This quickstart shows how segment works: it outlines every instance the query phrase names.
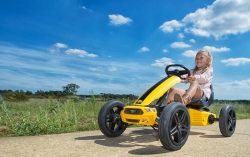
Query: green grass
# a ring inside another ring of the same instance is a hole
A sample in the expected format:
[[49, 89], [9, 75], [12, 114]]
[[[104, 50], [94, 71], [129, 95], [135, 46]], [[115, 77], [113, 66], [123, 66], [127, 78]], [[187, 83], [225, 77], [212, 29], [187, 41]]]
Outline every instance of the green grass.
[[[97, 98], [93, 97], [85, 101], [78, 101], [76, 102], [71, 99], [67, 100], [63, 99], [59, 100], [53, 99], [32, 99], [26, 102], [22, 102], [0, 101], [0, 137], [7, 136], [16, 136], [33, 135], [52, 134], [72, 132], [82, 131], [89, 130], [95, 130], [99, 129], [97, 122], [98, 116], [99, 111], [102, 105], [108, 101]], [[250, 104], [242, 104], [232, 103], [233, 107], [235, 108], [236, 112], [237, 119], [246, 119], [250, 118]], [[210, 108], [212, 112], [217, 114], [218, 117], [220, 110], [224, 104], [214, 103]], [[130, 106], [132, 101], [128, 99], [121, 100], [126, 104]]]
[[[228, 103], [233, 106], [236, 112], [236, 116], [237, 120], [242, 119], [249, 119], [250, 117], [250, 104], [246, 104], [234, 103]], [[221, 103], [215, 103], [211, 105], [210, 108], [211, 112], [216, 114], [218, 118], [221, 108], [225, 105], [227, 104]]]
[[97, 116], [102, 104], [101, 102], [97, 102], [95, 98], [91, 98], [91, 99], [84, 102], [75, 102], [71, 100], [64, 101], [60, 100], [52, 100], [54, 99], [46, 100], [33, 100], [26, 102], [7, 102], [0, 104], [0, 136], [12, 136], [35, 135], [48, 134], [61, 133], [81, 131], [98, 129], [97, 120]]

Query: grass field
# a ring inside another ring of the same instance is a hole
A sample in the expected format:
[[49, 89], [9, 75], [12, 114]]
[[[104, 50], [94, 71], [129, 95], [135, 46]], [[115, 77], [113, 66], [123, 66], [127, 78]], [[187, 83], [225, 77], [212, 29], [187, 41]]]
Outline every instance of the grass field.
[[[28, 101], [24, 102], [18, 102], [0, 101], [0, 137], [7, 136], [18, 136], [31, 135], [54, 134], [61, 133], [74, 132], [88, 130], [94, 130], [99, 129], [97, 122], [98, 113], [102, 105], [108, 101], [98, 98], [92, 97], [85, 101], [78, 101], [76, 102], [71, 99], [66, 100], [46, 99], [32, 99]], [[233, 105], [236, 110], [237, 119], [245, 119], [250, 118], [250, 105], [244, 104], [240, 104], [234, 103]], [[214, 103], [210, 108], [213, 113], [219, 114], [221, 107], [226, 104], [222, 104]], [[127, 99], [121, 100], [126, 104], [131, 104], [131, 101]]]

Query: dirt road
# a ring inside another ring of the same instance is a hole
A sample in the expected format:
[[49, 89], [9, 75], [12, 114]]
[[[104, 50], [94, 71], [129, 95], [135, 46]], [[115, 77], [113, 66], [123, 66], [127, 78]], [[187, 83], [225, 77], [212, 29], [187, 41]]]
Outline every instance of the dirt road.
[[20, 137], [14, 137], [0, 138], [0, 157], [12, 157], [16, 156], [21, 157], [23, 156], [28, 157], [55, 157], [84, 156], [88, 157], [97, 156], [101, 157], [106, 156], [113, 157], [142, 156], [182, 156], [191, 157], [198, 156], [196, 157], [207, 156], [229, 156], [246, 157], [250, 156], [250, 119], [238, 120], [236, 130], [233, 136], [228, 138], [222, 137], [219, 129], [218, 122], [210, 126], [202, 127], [196, 127], [192, 126], [189, 138], [184, 146], [181, 150], [173, 152], [163, 149], [161, 143], [152, 135], [153, 131], [150, 127], [128, 128], [120, 137], [114, 138], [106, 138], [99, 130], [74, 133], [51, 135]]

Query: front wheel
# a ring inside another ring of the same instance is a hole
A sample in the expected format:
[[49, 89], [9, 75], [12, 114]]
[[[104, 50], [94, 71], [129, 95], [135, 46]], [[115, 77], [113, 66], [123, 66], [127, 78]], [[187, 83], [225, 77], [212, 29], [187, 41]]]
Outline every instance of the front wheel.
[[122, 122], [121, 118], [120, 113], [125, 105], [120, 101], [116, 100], [112, 100], [103, 105], [103, 106], [100, 111], [98, 117], [98, 124], [100, 129], [103, 134], [109, 137], [116, 137], [120, 135], [124, 132], [127, 127], [127, 123]]
[[220, 112], [219, 119], [219, 126], [221, 134], [225, 137], [231, 137], [233, 134], [235, 130], [236, 126], [236, 114], [235, 110], [232, 105], [226, 105], [223, 107], [222, 108]]
[[187, 108], [182, 104], [178, 102], [174, 102], [166, 106], [161, 114], [160, 119], [159, 126], [159, 138], [164, 148], [168, 150], [175, 151], [181, 149], [182, 147], [186, 142], [188, 138], [190, 131], [190, 117]]

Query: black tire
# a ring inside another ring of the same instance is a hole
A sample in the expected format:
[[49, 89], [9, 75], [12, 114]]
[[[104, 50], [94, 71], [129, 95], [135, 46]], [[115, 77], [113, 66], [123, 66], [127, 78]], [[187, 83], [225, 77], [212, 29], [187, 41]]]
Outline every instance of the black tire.
[[231, 137], [233, 134], [235, 130], [236, 126], [236, 113], [234, 107], [232, 105], [228, 105], [228, 104], [223, 107], [222, 108], [220, 112], [219, 119], [219, 126], [221, 134], [225, 137]]
[[103, 134], [109, 137], [116, 137], [120, 135], [125, 131], [127, 127], [127, 123], [123, 123], [121, 119], [120, 113], [123, 108], [125, 105], [120, 101], [116, 100], [112, 100], [103, 105], [103, 106], [100, 111], [98, 117], [98, 124], [100, 129]]
[[159, 138], [164, 148], [171, 151], [175, 151], [181, 149], [186, 142], [188, 138], [190, 131], [190, 118], [189, 113], [186, 107], [182, 104], [178, 102], [174, 102], [166, 106], [163, 111], [160, 117], [159, 128]]

